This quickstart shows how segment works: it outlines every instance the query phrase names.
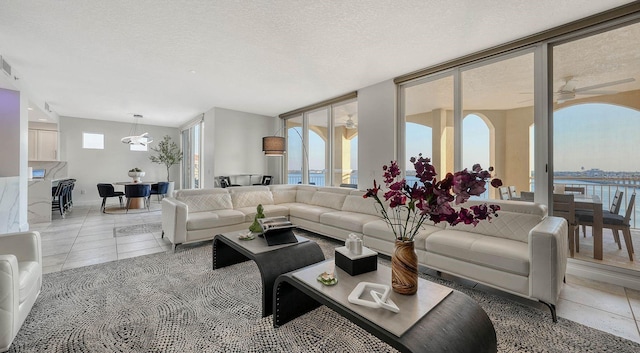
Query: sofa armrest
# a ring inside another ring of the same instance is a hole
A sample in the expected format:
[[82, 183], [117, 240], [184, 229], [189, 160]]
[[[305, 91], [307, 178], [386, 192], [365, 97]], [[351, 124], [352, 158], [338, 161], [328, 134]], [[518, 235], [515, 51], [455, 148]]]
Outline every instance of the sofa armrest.
[[8, 349], [19, 327], [19, 317], [18, 313], [19, 301], [19, 276], [18, 261], [15, 255], [8, 254], [0, 255], [0, 329], [0, 351], [3, 351], [3, 347]]
[[27, 261], [34, 261], [42, 264], [41, 243], [40, 233], [36, 231], [26, 231], [28, 232], [23, 232], [0, 234], [0, 255], [10, 254], [15, 256], [18, 262]]
[[531, 297], [541, 300], [550, 304], [557, 304], [558, 299], [563, 282], [566, 270], [568, 245], [568, 226], [567, 222], [564, 218], [558, 217], [548, 216], [530, 231], [528, 239], [529, 243], [530, 271], [529, 289]]
[[182, 202], [172, 198], [164, 198], [161, 203], [162, 207], [162, 229], [166, 237], [174, 244], [180, 244], [186, 242], [186, 227], [188, 212], [188, 205]]

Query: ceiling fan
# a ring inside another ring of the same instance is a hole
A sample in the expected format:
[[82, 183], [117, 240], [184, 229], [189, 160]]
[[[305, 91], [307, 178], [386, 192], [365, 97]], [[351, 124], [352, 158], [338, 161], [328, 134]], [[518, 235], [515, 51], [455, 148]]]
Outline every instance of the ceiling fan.
[[557, 99], [557, 103], [561, 104], [569, 100], [575, 99], [577, 95], [605, 95], [618, 93], [618, 91], [608, 90], [597, 90], [597, 89], [621, 84], [635, 81], [635, 78], [629, 78], [588, 86], [577, 88], [577, 80], [572, 76], [565, 77], [565, 84], [561, 86], [555, 94]]
[[348, 118], [345, 124], [345, 125], [347, 129], [352, 129], [357, 127], [357, 125], [352, 118], [353, 115], [349, 113]]

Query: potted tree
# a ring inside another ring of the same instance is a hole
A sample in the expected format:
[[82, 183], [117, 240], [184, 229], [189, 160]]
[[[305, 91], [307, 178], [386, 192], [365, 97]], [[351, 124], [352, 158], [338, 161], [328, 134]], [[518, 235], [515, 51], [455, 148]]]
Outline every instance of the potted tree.
[[167, 194], [171, 195], [174, 189], [174, 181], [171, 181], [170, 176], [170, 167], [174, 165], [179, 164], [183, 157], [181, 151], [176, 143], [171, 141], [171, 136], [165, 135], [161, 141], [157, 145], [157, 147], [151, 147], [151, 151], [157, 152], [157, 155], [153, 155], [149, 157], [152, 162], [165, 165], [167, 172], [167, 182], [169, 182], [169, 188]]

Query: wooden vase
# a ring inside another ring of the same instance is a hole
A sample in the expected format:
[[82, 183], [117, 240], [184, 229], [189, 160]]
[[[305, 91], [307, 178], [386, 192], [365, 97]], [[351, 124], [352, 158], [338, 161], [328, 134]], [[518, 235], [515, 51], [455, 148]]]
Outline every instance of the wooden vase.
[[395, 249], [391, 260], [392, 276], [392, 289], [397, 293], [405, 295], [411, 295], [416, 293], [418, 288], [418, 260], [413, 241], [403, 241], [395, 240]]

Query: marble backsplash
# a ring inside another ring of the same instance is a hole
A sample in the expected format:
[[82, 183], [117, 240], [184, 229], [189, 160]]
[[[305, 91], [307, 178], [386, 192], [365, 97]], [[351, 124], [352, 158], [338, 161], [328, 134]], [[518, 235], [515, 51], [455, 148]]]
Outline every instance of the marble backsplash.
[[52, 218], [52, 182], [68, 177], [67, 161], [29, 161], [28, 166], [34, 169], [45, 169], [45, 177], [42, 179], [37, 179], [29, 180], [28, 189], [28, 221], [30, 224], [50, 222]]
[[20, 231], [19, 207], [20, 181], [20, 177], [17, 176], [13, 177], [0, 177], [0, 234], [16, 232]]

